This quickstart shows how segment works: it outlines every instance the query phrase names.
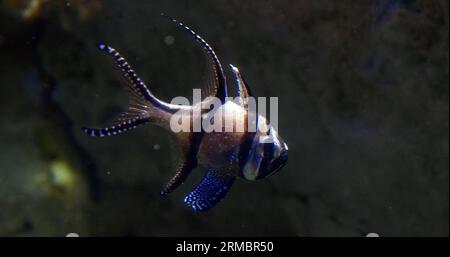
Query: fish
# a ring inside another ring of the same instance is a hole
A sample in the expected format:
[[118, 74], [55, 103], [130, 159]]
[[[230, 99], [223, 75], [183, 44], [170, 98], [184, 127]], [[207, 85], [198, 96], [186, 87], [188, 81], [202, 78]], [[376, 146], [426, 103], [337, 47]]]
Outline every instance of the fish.
[[[227, 89], [227, 80], [221, 63], [213, 48], [200, 35], [180, 21], [169, 17], [178, 26], [189, 33], [202, 48], [208, 62], [210, 81], [203, 89], [211, 99], [219, 99], [221, 103], [210, 120], [210, 126], [214, 125], [217, 117], [222, 118], [225, 122], [229, 121], [234, 122], [241, 121], [244, 126], [244, 130], [220, 131], [209, 132], [206, 126], [196, 130], [174, 132], [171, 128], [171, 121], [176, 114], [188, 117], [192, 128], [197, 120], [202, 122], [211, 117], [205, 114], [205, 106], [209, 106], [213, 103], [207, 97], [198, 102], [191, 105], [182, 105], [165, 102], [157, 98], [140, 78], [125, 58], [114, 48], [106, 44], [98, 44], [99, 49], [114, 59], [127, 81], [126, 86], [130, 93], [130, 103], [127, 111], [119, 115], [110, 126], [98, 128], [83, 127], [82, 131], [92, 137], [106, 137], [120, 134], [146, 124], [156, 125], [174, 133], [181, 152], [175, 173], [160, 190], [160, 195], [164, 196], [172, 192], [182, 185], [194, 169], [201, 167], [205, 173], [203, 179], [184, 197], [184, 203], [194, 211], [207, 211], [223, 200], [237, 178], [253, 181], [270, 176], [281, 169], [288, 161], [287, 155], [288, 147], [277, 131], [275, 127], [270, 124], [264, 116], [254, 112], [249, 107], [250, 100], [253, 96], [248, 85], [238, 68], [230, 64], [230, 69], [235, 77], [238, 102], [229, 100]], [[250, 129], [248, 121], [249, 117], [254, 117], [252, 124], [258, 128], [262, 126], [266, 129]]]

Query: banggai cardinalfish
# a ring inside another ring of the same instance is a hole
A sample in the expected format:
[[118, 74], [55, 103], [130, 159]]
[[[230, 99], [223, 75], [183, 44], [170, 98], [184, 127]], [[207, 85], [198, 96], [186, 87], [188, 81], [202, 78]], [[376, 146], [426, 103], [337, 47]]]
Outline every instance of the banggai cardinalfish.
[[[257, 180], [273, 174], [286, 164], [288, 147], [273, 126], [269, 124], [264, 116], [257, 114], [249, 107], [252, 96], [248, 86], [238, 69], [230, 64], [230, 68], [237, 80], [238, 101], [230, 101], [227, 92], [227, 81], [221, 64], [215, 52], [209, 44], [194, 31], [182, 23], [172, 19], [177, 25], [191, 34], [196, 41], [201, 45], [210, 63], [210, 71], [211, 81], [203, 90], [209, 97], [191, 105], [182, 105], [164, 102], [153, 95], [145, 83], [141, 80], [122, 55], [115, 49], [105, 44], [99, 44], [98, 48], [113, 57], [127, 79], [127, 86], [130, 92], [131, 99], [129, 109], [117, 118], [113, 126], [101, 128], [83, 128], [84, 132], [93, 137], [103, 137], [119, 134], [144, 124], [153, 124], [167, 129], [175, 134], [182, 153], [174, 175], [161, 190], [160, 194], [165, 195], [175, 190], [185, 181], [193, 169], [199, 166], [205, 170], [205, 175], [199, 184], [184, 198], [184, 202], [195, 211], [204, 211], [210, 209], [223, 199], [237, 177], [249, 180]], [[173, 131], [173, 121], [175, 114], [182, 119], [187, 118], [190, 130]], [[225, 124], [231, 124], [243, 124], [243, 130], [225, 130]], [[214, 99], [219, 99], [219, 106], [213, 109], [213, 113], [206, 114], [205, 110], [212, 105]], [[211, 127], [216, 127], [220, 119], [222, 131], [215, 130], [211, 131]], [[204, 124], [208, 124], [195, 130], [195, 124]], [[249, 123], [249, 117], [254, 117], [253, 122]], [[250, 129], [252, 123], [258, 129]], [[259, 129], [262, 125], [266, 129]]]

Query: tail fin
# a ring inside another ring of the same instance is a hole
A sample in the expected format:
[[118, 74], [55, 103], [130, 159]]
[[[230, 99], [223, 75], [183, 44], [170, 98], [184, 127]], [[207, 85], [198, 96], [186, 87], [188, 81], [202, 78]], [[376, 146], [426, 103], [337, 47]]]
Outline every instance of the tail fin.
[[164, 124], [168, 113], [173, 113], [179, 110], [179, 106], [168, 104], [156, 98], [150, 91], [147, 86], [138, 76], [122, 55], [116, 49], [104, 44], [98, 44], [98, 48], [114, 58], [118, 66], [124, 72], [124, 77], [128, 79], [125, 83], [131, 94], [130, 103], [127, 112], [123, 113], [117, 118], [112, 126], [103, 128], [83, 128], [82, 130], [87, 134], [94, 137], [101, 137], [119, 134], [127, 130], [129, 130], [147, 122], [152, 122], [158, 125]]

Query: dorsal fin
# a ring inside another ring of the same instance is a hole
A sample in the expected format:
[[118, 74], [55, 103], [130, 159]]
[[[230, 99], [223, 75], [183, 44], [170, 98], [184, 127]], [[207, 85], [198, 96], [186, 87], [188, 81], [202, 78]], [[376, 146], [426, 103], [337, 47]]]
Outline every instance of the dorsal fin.
[[225, 101], [225, 97], [227, 97], [227, 91], [226, 78], [220, 61], [212, 47], [200, 36], [194, 31], [190, 28], [181, 22], [177, 20], [167, 16], [162, 13], [161, 15], [167, 17], [181, 27], [188, 31], [194, 38], [202, 47], [209, 57], [213, 65], [212, 69], [213, 75], [213, 95], [219, 98], [223, 102]]
[[230, 64], [230, 67], [232, 71], [236, 78], [237, 86], [237, 91], [239, 98], [241, 104], [245, 106], [246, 105], [248, 104], [248, 98], [252, 96], [252, 95], [248, 86], [248, 85], [243, 78], [238, 68]]

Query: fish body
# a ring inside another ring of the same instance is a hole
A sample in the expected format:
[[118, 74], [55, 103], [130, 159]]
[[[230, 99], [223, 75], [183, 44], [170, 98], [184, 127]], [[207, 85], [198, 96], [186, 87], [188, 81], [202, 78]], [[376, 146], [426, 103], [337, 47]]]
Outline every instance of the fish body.
[[[199, 166], [205, 169], [205, 175], [201, 182], [184, 198], [184, 202], [195, 211], [204, 211], [210, 209], [223, 199], [238, 176], [248, 180], [256, 180], [269, 176], [284, 166], [287, 160], [287, 145], [272, 126], [268, 123], [265, 117], [254, 112], [249, 107], [250, 89], [237, 68], [230, 65], [232, 71], [236, 78], [238, 97], [238, 103], [227, 98], [227, 82], [220, 62], [216, 54], [207, 42], [191, 29], [182, 23], [172, 19], [176, 23], [189, 32], [202, 47], [211, 65], [211, 85], [206, 88], [212, 98], [207, 98], [192, 105], [180, 105], [163, 102], [154, 96], [120, 53], [109, 45], [99, 44], [98, 48], [113, 57], [129, 82], [127, 86], [131, 93], [131, 99], [128, 111], [119, 116], [112, 126], [101, 128], [82, 128], [85, 133], [94, 137], [100, 137], [116, 135], [144, 124], [151, 124], [159, 126], [174, 132], [179, 143], [181, 155], [177, 167], [176, 173], [161, 190], [160, 194], [165, 195], [175, 190], [185, 181], [193, 169]], [[172, 124], [175, 116], [188, 119], [190, 131], [174, 131]], [[217, 99], [221, 102], [214, 111], [204, 111]], [[253, 124], [257, 128], [264, 126], [263, 130], [250, 130], [249, 117], [254, 117]], [[200, 129], [195, 131], [195, 124], [201, 124]], [[218, 124], [221, 130], [214, 131]], [[243, 129], [237, 129], [241, 125]], [[217, 123], [220, 118], [221, 122]]]

